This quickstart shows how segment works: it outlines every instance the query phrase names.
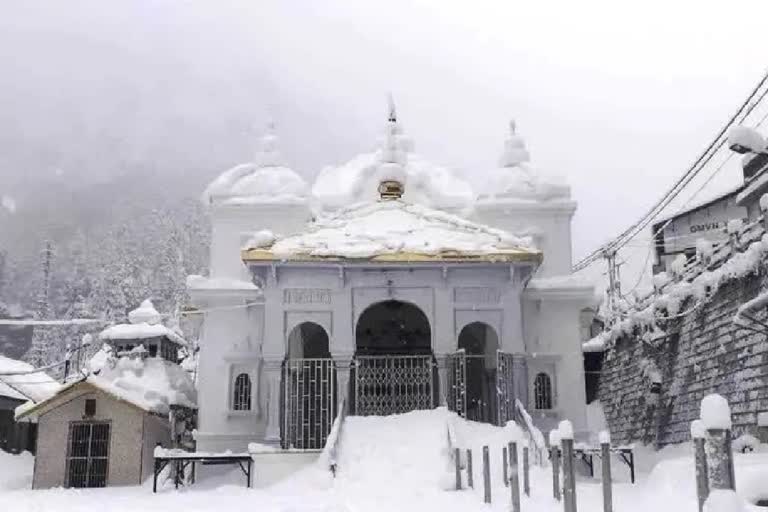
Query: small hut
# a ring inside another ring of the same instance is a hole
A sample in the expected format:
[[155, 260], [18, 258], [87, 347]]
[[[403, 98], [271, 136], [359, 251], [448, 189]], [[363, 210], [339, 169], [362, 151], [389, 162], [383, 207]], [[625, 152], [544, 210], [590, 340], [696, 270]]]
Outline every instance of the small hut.
[[103, 348], [90, 360], [84, 373], [64, 386], [46, 401], [17, 408], [17, 418], [37, 419], [38, 425], [37, 455], [34, 469], [33, 488], [68, 487], [97, 487], [141, 484], [152, 472], [154, 447], [158, 444], [170, 447], [176, 426], [171, 424], [170, 417], [196, 409], [196, 391], [189, 375], [178, 363], [179, 348], [186, 345], [179, 334], [160, 323], [160, 316], [149, 301], [145, 302], [129, 315], [130, 323], [109, 327], [99, 336], [106, 342]]

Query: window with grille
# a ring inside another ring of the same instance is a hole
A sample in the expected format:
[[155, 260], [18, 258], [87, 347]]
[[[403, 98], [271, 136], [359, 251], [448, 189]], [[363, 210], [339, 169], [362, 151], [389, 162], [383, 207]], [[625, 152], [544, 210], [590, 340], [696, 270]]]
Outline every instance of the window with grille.
[[236, 376], [233, 392], [233, 410], [238, 411], [247, 411], [251, 410], [251, 380], [248, 374], [242, 373]]
[[67, 487], [105, 487], [107, 482], [110, 433], [110, 424], [106, 422], [71, 422], [69, 430], [69, 438], [67, 454]]
[[534, 401], [535, 409], [552, 409], [553, 405], [552, 386], [550, 376], [545, 373], [538, 373], [535, 378], [534, 385]]

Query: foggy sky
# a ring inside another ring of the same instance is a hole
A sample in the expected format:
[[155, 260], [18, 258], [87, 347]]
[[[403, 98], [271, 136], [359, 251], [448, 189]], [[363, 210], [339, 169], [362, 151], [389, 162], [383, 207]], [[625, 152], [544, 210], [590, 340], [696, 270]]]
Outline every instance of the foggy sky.
[[[766, 66], [765, 34], [768, 2], [756, 1], [468, 2], [390, 0], [385, 2], [295, 1], [26, 1], [0, 0], [0, 191], [27, 202], [36, 186], [55, 178], [73, 185], [94, 183], [148, 168], [177, 181], [187, 193], [198, 193], [203, 184], [231, 165], [251, 159], [259, 131], [269, 116], [276, 120], [285, 159], [309, 179], [325, 165], [340, 163], [374, 146], [385, 119], [387, 93], [393, 92], [406, 133], [414, 139], [417, 152], [472, 179], [482, 181], [483, 171], [495, 165], [512, 117], [528, 144], [534, 166], [567, 179], [580, 206], [574, 221], [575, 255], [582, 255], [624, 228], [655, 200], [694, 159], [762, 75]], [[736, 158], [696, 200], [738, 184], [739, 169]], [[768, 109], [761, 107], [754, 112], [758, 120]]]

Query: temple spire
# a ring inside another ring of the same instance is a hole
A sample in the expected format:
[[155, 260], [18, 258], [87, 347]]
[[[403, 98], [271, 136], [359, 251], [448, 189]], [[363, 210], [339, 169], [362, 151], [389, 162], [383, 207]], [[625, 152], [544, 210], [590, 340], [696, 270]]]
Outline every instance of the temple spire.
[[389, 108], [388, 118], [385, 130], [385, 135], [380, 153], [378, 170], [379, 184], [378, 190], [382, 200], [398, 199], [403, 196], [406, 179], [405, 163], [407, 159], [406, 150], [403, 146], [400, 127], [398, 125], [395, 105], [391, 93], [388, 98]]
[[388, 122], [393, 123], [397, 123], [397, 119], [396, 108], [393, 96], [390, 92], [388, 95], [389, 114], [388, 118]]
[[284, 165], [279, 150], [279, 139], [275, 132], [275, 124], [274, 120], [270, 118], [267, 122], [265, 132], [260, 138], [253, 163], [258, 167], [275, 167]]
[[509, 123], [510, 134], [504, 145], [504, 150], [500, 159], [500, 167], [515, 167], [530, 160], [530, 155], [527, 149], [523, 138], [516, 134], [516, 123], [513, 118]]

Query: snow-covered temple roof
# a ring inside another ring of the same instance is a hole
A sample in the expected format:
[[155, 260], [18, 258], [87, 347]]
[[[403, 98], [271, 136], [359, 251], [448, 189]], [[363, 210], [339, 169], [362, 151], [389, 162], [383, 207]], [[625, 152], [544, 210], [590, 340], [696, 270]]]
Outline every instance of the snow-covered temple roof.
[[203, 194], [203, 203], [210, 204], [294, 204], [305, 202], [309, 194], [309, 188], [305, 180], [297, 173], [284, 165], [278, 149], [278, 139], [274, 132], [274, 127], [270, 123], [267, 133], [262, 137], [253, 162], [241, 164], [223, 173], [207, 186]]
[[30, 364], [0, 355], [0, 395], [19, 400], [29, 400], [34, 403], [44, 400], [54, 394], [61, 388], [60, 384], [44, 372], [40, 371], [34, 372], [35, 368]]
[[[458, 216], [407, 201], [408, 191], [414, 186], [408, 170], [409, 155], [392, 106], [382, 147], [375, 155], [365, 173], [365, 180], [356, 186], [364, 187], [365, 194], [378, 199], [360, 203], [317, 218], [304, 232], [278, 239], [266, 231], [259, 232], [244, 246], [243, 261], [343, 259], [362, 259], [372, 261], [462, 261], [467, 260], [540, 262], [542, 254], [531, 246], [529, 240], [515, 236], [504, 231], [469, 221]], [[416, 178], [417, 187], [421, 182]]]
[[138, 340], [159, 337], [166, 337], [171, 341], [183, 346], [185, 346], [186, 342], [179, 333], [161, 323], [161, 316], [157, 311], [151, 301], [148, 299], [141, 303], [139, 307], [129, 313], [129, 324], [119, 324], [108, 327], [101, 332], [99, 336], [101, 340], [127, 340], [134, 339]]
[[195, 387], [187, 372], [180, 366], [160, 358], [142, 358], [138, 353], [118, 358], [113, 357], [103, 349], [91, 359], [88, 365], [91, 373], [61, 387], [54, 394], [38, 404], [25, 404], [16, 409], [17, 419], [42, 413], [48, 406], [54, 404], [55, 398], [77, 386], [90, 385], [117, 399], [131, 404], [145, 411], [163, 415], [167, 414], [171, 405], [195, 408], [197, 399]]
[[524, 200], [535, 201], [569, 200], [570, 196], [570, 187], [560, 178], [545, 175], [530, 165], [530, 155], [527, 149], [523, 138], [516, 133], [516, 126], [514, 120], [510, 124], [510, 134], [505, 143], [504, 150], [499, 161], [499, 167], [483, 173], [482, 178], [477, 186], [477, 202], [482, 203], [487, 203]]
[[384, 200], [376, 202], [361, 203], [318, 219], [309, 225], [305, 232], [276, 240], [262, 231], [244, 248], [243, 257], [244, 261], [273, 260], [358, 259], [378, 261], [422, 261], [441, 260], [540, 261], [541, 253], [532, 247], [527, 239], [517, 237], [506, 232], [469, 221], [455, 215], [399, 200]]

